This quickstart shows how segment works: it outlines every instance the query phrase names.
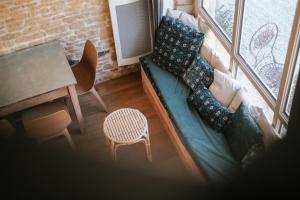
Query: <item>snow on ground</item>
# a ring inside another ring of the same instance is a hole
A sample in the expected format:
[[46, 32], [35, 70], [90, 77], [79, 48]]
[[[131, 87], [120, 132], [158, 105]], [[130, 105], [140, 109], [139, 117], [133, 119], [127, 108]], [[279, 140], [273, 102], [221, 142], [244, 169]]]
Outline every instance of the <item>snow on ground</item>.
[[[254, 56], [250, 52], [249, 46], [251, 38], [258, 29], [265, 24], [270, 23], [274, 23], [277, 25], [278, 29], [277, 37], [273, 49], [273, 55], [278, 63], [278, 66], [282, 68], [285, 61], [286, 54], [290, 37], [291, 30], [296, 8], [297, 0], [288, 0], [290, 1], [282, 0], [247, 0], [245, 2], [240, 49], [240, 53], [246, 62], [251, 66], [253, 66], [255, 62]], [[254, 104], [263, 107], [270, 121], [271, 121], [273, 115], [272, 111], [266, 103], [261, 97], [246, 77], [242, 73], [240, 69], [239, 71], [237, 79], [243, 83], [248, 90], [248, 94], [253, 100]], [[231, 10], [232, 15], [234, 12], [234, 0], [217, 0], [217, 9], [222, 7], [222, 11]], [[280, 81], [281, 73], [275, 79], [272, 75], [273, 80], [266, 80], [265, 74], [270, 70], [269, 68], [268, 71], [264, 70], [260, 72], [264, 74], [258, 74], [261, 78], [263, 82], [274, 82], [276, 83]], [[279, 82], [274, 88], [270, 88], [270, 90], [276, 97], [278, 92]], [[262, 65], [274, 62], [273, 61], [272, 56], [263, 60]], [[294, 77], [298, 77], [300, 62], [298, 58], [298, 61]], [[270, 54], [271, 56], [270, 49], [265, 48], [259, 53]], [[295, 85], [295, 81], [291, 88], [291, 96], [293, 96]], [[288, 109], [289, 111], [291, 102], [289, 99]], [[297, 81], [297, 78], [293, 79]]]

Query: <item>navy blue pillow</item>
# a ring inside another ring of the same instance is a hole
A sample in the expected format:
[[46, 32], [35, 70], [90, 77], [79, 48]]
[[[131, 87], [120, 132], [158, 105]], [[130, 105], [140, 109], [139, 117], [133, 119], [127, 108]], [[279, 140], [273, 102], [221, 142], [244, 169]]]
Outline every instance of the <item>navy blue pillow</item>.
[[232, 115], [227, 108], [223, 106], [217, 101], [206, 87], [202, 84], [200, 84], [196, 90], [189, 96], [188, 101], [192, 103], [198, 111], [199, 113], [212, 127], [213, 128], [218, 131], [222, 131], [230, 122]]
[[[236, 160], [241, 161], [246, 155], [248, 151], [252, 148], [256, 150], [253, 146], [254, 145], [263, 143], [262, 134], [261, 130], [260, 129], [252, 117], [249, 111], [247, 106], [242, 102], [238, 109], [237, 110], [234, 114], [231, 120], [231, 124], [228, 126], [224, 132], [225, 135], [229, 146], [231, 150], [231, 152]], [[248, 152], [252, 155], [254, 153]]]
[[156, 34], [156, 40], [153, 55], [153, 61], [160, 67], [167, 70], [172, 73], [178, 76], [182, 75], [186, 69], [191, 64], [199, 50], [202, 44], [204, 37], [204, 33], [199, 32], [194, 29], [171, 17], [164, 16], [160, 24]]
[[183, 81], [193, 90], [195, 90], [201, 83], [204, 84], [205, 87], [209, 88], [209, 87], [212, 83], [214, 79], [214, 70], [209, 64], [206, 59], [199, 55], [198, 55], [191, 65], [182, 76]]

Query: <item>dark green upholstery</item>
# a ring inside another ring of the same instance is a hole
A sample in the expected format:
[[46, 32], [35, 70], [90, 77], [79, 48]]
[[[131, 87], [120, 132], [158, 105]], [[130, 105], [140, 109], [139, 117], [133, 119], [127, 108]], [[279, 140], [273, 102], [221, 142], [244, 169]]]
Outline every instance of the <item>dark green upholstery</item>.
[[237, 173], [238, 164], [232, 157], [224, 135], [213, 130], [205, 121], [201, 119], [199, 115], [195, 109], [188, 105], [187, 98], [190, 92], [189, 88], [175, 76], [168, 72], [158, 67], [152, 61], [148, 56], [141, 63], [148, 76], [151, 80], [167, 110], [176, 128], [180, 138], [187, 149], [197, 164], [207, 176], [209, 181], [215, 183], [222, 183], [227, 182], [234, 178]]
[[[244, 103], [241, 103], [241, 104], [235, 113], [232, 118], [232, 122], [227, 128], [224, 132], [224, 134], [226, 137], [233, 156], [236, 160], [241, 161], [243, 158], [251, 148], [253, 145], [258, 144], [263, 144], [262, 134], [261, 130], [252, 117], [248, 108]], [[259, 148], [254, 148], [254, 150], [255, 150]]]

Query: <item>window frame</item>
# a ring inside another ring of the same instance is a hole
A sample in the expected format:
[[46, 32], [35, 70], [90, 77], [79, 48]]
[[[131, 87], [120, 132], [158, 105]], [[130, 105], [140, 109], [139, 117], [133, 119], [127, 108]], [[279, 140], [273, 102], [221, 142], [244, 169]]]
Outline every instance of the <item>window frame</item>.
[[221, 43], [228, 52], [230, 52], [231, 47], [231, 43], [227, 38], [224, 32], [210, 15], [209, 14], [202, 6], [203, 6], [203, 0], [196, 0], [196, 7], [198, 11], [196, 14], [199, 14], [205, 21], [208, 26], [220, 41]]
[[[294, 74], [296, 70], [297, 64], [298, 59], [300, 59], [300, 44], [298, 44], [298, 49], [296, 53], [297, 56], [296, 57], [294, 65], [292, 69], [291, 70], [290, 79], [289, 77], [287, 88], [286, 98], [287, 98], [285, 102], [284, 101], [283, 111], [284, 117], [288, 118], [290, 113], [288, 113], [286, 112], [289, 100], [289, 95], [291, 91], [293, 82]], [[298, 76], [298, 80], [300, 78], [299, 74]], [[290, 100], [293, 101], [293, 98]]]
[[[278, 119], [284, 122], [283, 124], [287, 127], [288, 121], [288, 117], [285, 112], [286, 105], [288, 102], [290, 87], [292, 83], [293, 79], [293, 74], [295, 70], [298, 57], [298, 54], [300, 50], [300, 18], [299, 20], [300, 15], [300, 11], [299, 4], [300, 6], [300, 1], [298, 1], [298, 5], [296, 11], [297, 15], [297, 19], [294, 19], [294, 23], [292, 31], [294, 31], [294, 33], [290, 39], [290, 41], [288, 49], [289, 56], [286, 60], [285, 66], [288, 69], [284, 70], [285, 74], [283, 81], [281, 81], [281, 87], [279, 91], [280, 93], [281, 91], [281, 99], [277, 108], [275, 109], [277, 110], [279, 114]], [[299, 80], [300, 76], [298, 76]]]
[[204, 0], [202, 0], [201, 3], [201, 8], [203, 8], [203, 12], [204, 10], [206, 16], [211, 20], [209, 21], [213, 24], [211, 25], [216, 28], [217, 29], [218, 29], [219, 34], [221, 34], [223, 39], [227, 46], [227, 43], [229, 47], [232, 42], [232, 38], [230, 39], [222, 28], [217, 22], [209, 13], [204, 7]]
[[288, 101], [289, 86], [290, 87], [293, 77], [293, 72], [297, 61], [298, 51], [300, 47], [300, 1], [297, 2], [294, 19], [293, 20], [290, 38], [288, 43], [288, 47], [284, 64], [283, 72], [281, 77], [278, 95], [276, 100], [274, 97], [251, 68], [249, 65], [239, 53], [239, 49], [241, 38], [243, 18], [244, 10], [245, 0], [235, 0], [235, 7], [234, 14], [232, 35], [231, 42], [228, 40], [225, 34], [205, 9], [203, 6], [203, 0], [196, 0], [196, 13], [203, 19], [204, 19], [207, 25], [220, 41], [228, 52], [230, 56], [230, 70], [235, 78], [236, 76], [238, 66], [251, 82], [256, 89], [274, 112], [273, 120], [272, 121], [272, 125], [274, 128], [279, 127], [278, 123], [287, 127], [288, 123], [288, 117], [285, 113], [285, 106]]

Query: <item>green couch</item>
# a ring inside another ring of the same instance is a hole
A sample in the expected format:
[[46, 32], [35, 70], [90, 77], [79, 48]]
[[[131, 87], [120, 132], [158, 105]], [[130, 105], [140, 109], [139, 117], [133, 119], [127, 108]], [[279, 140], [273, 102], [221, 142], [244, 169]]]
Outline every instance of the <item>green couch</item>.
[[223, 183], [230, 182], [237, 175], [239, 167], [239, 163], [232, 157], [224, 135], [221, 133], [214, 130], [202, 119], [194, 108], [188, 104], [187, 100], [186, 100], [190, 92], [189, 88], [180, 80], [171, 73], [160, 68], [154, 63], [152, 63], [151, 55], [141, 58], [141, 65], [147, 76], [168, 113], [171, 120], [176, 129], [178, 135], [181, 141], [192, 157], [197, 166], [198, 166], [205, 175], [209, 183]]

